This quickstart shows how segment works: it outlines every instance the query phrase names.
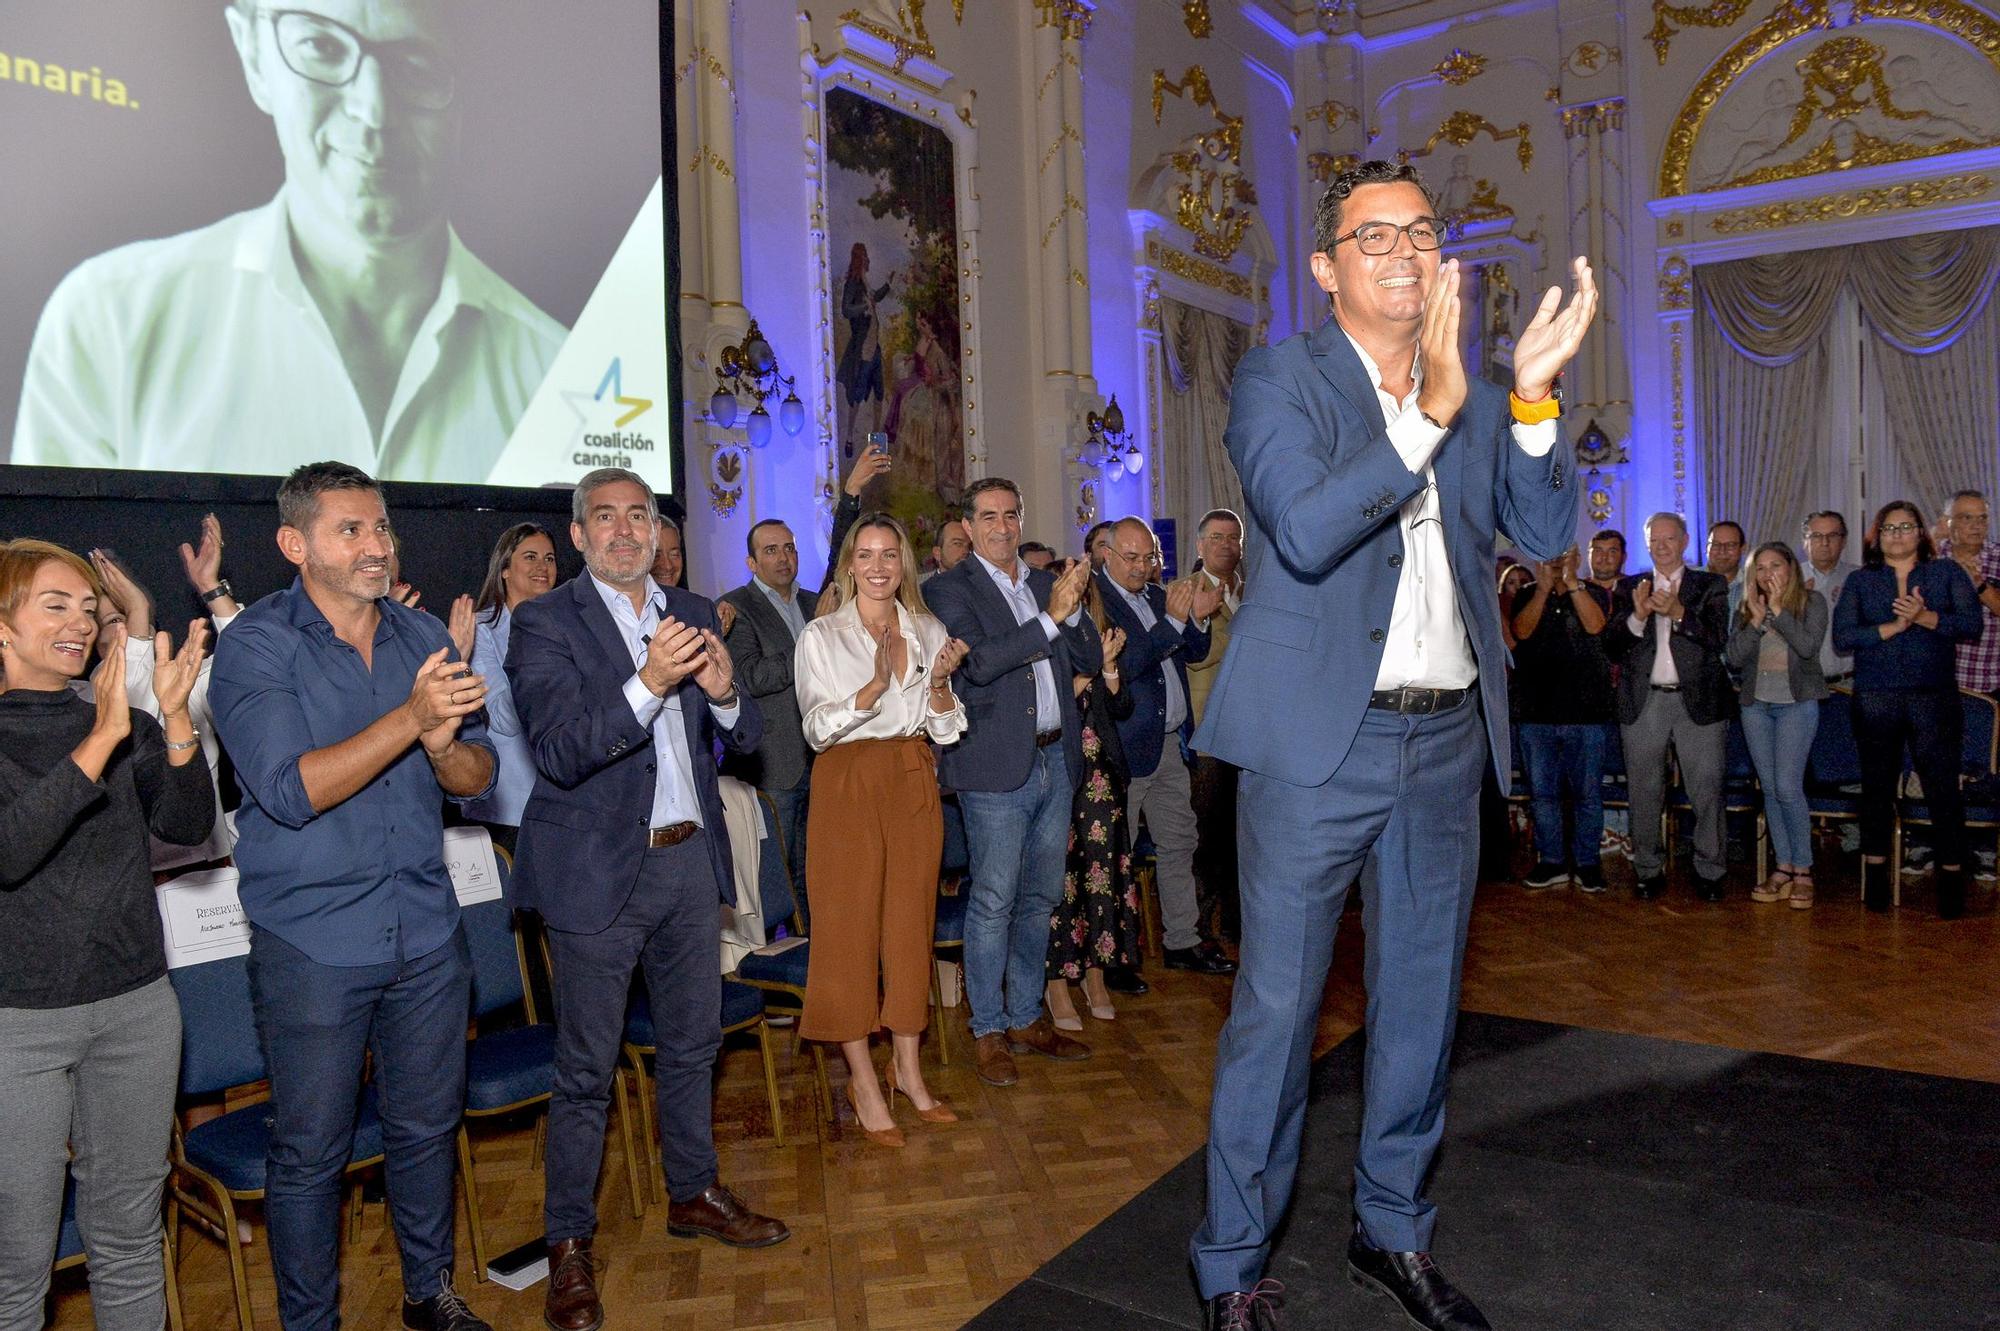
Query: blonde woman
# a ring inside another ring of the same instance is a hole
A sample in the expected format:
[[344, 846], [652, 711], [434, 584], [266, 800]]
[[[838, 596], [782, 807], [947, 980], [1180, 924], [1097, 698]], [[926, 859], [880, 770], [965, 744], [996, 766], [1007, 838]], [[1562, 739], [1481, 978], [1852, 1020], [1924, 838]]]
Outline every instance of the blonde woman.
[[814, 906], [813, 946], [800, 1034], [840, 1045], [850, 1071], [848, 1096], [865, 1133], [880, 1146], [904, 1145], [871, 1063], [869, 1037], [887, 1027], [893, 1045], [887, 1092], [901, 1090], [926, 1122], [951, 1122], [957, 1117], [924, 1086], [917, 1052], [928, 1014], [928, 986], [943, 828], [932, 743], [953, 744], [967, 728], [967, 715], [950, 682], [968, 650], [926, 608], [918, 588], [916, 556], [904, 527], [888, 515], [872, 512], [855, 522], [834, 562], [841, 607], [808, 623], [795, 648], [794, 677], [805, 739], [817, 754], [806, 838], [807, 893]]

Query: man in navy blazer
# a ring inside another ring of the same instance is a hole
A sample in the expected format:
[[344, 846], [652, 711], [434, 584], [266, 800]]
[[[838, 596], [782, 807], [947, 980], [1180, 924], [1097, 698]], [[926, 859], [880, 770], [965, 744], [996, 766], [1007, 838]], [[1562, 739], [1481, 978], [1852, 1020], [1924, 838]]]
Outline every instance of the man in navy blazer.
[[1198, 839], [1189, 772], [1182, 745], [1193, 731], [1186, 663], [1205, 659], [1211, 644], [1207, 624], [1222, 596], [1213, 585], [1186, 578], [1165, 589], [1151, 579], [1161, 562], [1156, 536], [1144, 520], [1129, 516], [1116, 522], [1098, 588], [1108, 621], [1124, 631], [1126, 644], [1116, 665], [1132, 695], [1132, 716], [1118, 723], [1119, 737], [1130, 768], [1127, 825], [1135, 835], [1142, 816], [1154, 842], [1164, 935], [1164, 958], [1168, 967], [1216, 975], [1233, 974], [1237, 967], [1212, 942], [1201, 939], [1194, 863]]
[[960, 796], [970, 857], [970, 892], [965, 929], [965, 976], [979, 1076], [993, 1086], [1013, 1085], [1018, 1076], [1011, 1055], [1030, 1052], [1065, 1061], [1089, 1057], [1088, 1047], [1058, 1032], [1042, 1009], [1050, 915], [1062, 891], [1072, 799], [1085, 771], [1073, 676], [1101, 669], [1101, 646], [1094, 624], [1081, 608], [1090, 568], [1080, 560], [1059, 572], [1032, 569], [1018, 558], [1022, 500], [1012, 481], [988, 477], [969, 486], [963, 501], [974, 554], [923, 585], [924, 598], [952, 635], [971, 647], [957, 681], [971, 723], [966, 735], [940, 753], [940, 779]]
[[754, 750], [762, 729], [756, 703], [738, 692], [710, 601], [652, 580], [657, 534], [655, 497], [640, 476], [608, 467], [584, 476], [574, 492], [571, 537], [587, 564], [582, 576], [516, 609], [506, 668], [538, 773], [520, 828], [514, 904], [539, 910], [548, 928], [558, 1034], [546, 1156], [545, 1230], [551, 1257], [544, 1318], [555, 1331], [588, 1331], [603, 1321], [590, 1255], [607, 1105], [635, 970], [643, 970], [657, 1037], [656, 1086], [671, 1233], [715, 1238], [732, 1246], [762, 1247], [789, 1237], [781, 1222], [755, 1214], [718, 1181], [712, 1134], [711, 1072], [720, 1041], [719, 906], [736, 898], [713, 750], [716, 737], [736, 753]]
[[1553, 380], [1579, 344], [1596, 305], [1589, 264], [1575, 260], [1576, 296], [1563, 311], [1552, 288], [1515, 344], [1515, 393], [1467, 376], [1462, 363], [1458, 264], [1439, 262], [1446, 224], [1414, 168], [1373, 160], [1337, 176], [1318, 203], [1311, 268], [1334, 314], [1317, 329], [1247, 353], [1235, 373], [1226, 445], [1245, 487], [1249, 586], [1193, 747], [1240, 767], [1241, 969], [1219, 1045], [1210, 1133], [1207, 1212], [1190, 1248], [1209, 1326], [1251, 1329], [1274, 1321], [1262, 1277], [1296, 1177], [1315, 1022], [1345, 894], [1371, 857], [1379, 870], [1363, 883], [1367, 1060], [1348, 1264], [1355, 1279], [1392, 1297], [1416, 1326], [1476, 1331], [1489, 1323], [1429, 1260], [1435, 1214], [1423, 1188], [1442, 1130], [1449, 1053], [1478, 858], [1477, 799], [1488, 754], [1509, 755], [1504, 648], [1491, 583], [1495, 529], [1502, 529], [1533, 559], [1552, 558], [1572, 543], [1577, 503], [1573, 452], [1561, 435]]

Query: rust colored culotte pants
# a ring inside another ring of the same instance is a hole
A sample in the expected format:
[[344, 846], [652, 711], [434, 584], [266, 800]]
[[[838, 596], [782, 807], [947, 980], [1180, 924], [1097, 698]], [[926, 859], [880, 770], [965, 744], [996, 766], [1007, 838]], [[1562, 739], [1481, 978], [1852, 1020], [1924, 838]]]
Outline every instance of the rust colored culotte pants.
[[808, 981], [800, 1033], [803, 1038], [836, 1043], [863, 1039], [880, 1027], [904, 1036], [922, 1033], [927, 1021], [938, 878], [943, 831], [934, 757], [925, 738], [862, 739], [833, 746], [815, 759], [807, 828], [807, 885], [813, 913]]

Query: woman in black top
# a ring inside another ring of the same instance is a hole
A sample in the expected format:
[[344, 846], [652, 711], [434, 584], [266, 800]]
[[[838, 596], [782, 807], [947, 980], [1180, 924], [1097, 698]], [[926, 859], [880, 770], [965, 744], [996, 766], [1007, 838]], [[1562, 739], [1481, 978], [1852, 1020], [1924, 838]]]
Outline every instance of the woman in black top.
[[1960, 780], [1963, 714], [1956, 684], [1956, 643], [1979, 637], [1982, 611], [1968, 577], [1951, 559], [1936, 559], [1924, 519], [1914, 504], [1898, 499], [1881, 508], [1864, 551], [1864, 567], [1849, 577], [1835, 606], [1833, 633], [1835, 649], [1854, 657], [1853, 727], [1862, 767], [1862, 841], [1866, 904], [1870, 910], [1887, 911], [1891, 898], [1886, 861], [1905, 746], [1919, 778], [1935, 827], [1938, 905], [1941, 916], [1952, 919], [1963, 912], [1965, 832]]
[[186, 709], [203, 655], [206, 627], [197, 620], [180, 652], [171, 654], [165, 633], [155, 638], [155, 690], [162, 721], [128, 706], [122, 626], [109, 631], [89, 702], [71, 691], [100, 633], [94, 614], [100, 591], [88, 565], [66, 549], [36, 541], [17, 541], [0, 550], [0, 932], [10, 955], [0, 974], [0, 1281], [0, 1326], [40, 1325], [60, 1216], [65, 1169], [73, 1173], [98, 1327], [158, 1328], [166, 1321], [160, 1211], [179, 1062], [180, 1011], [166, 977], [164, 944], [149, 864], [148, 831], [177, 844], [199, 844], [211, 830], [215, 810], [211, 780]]

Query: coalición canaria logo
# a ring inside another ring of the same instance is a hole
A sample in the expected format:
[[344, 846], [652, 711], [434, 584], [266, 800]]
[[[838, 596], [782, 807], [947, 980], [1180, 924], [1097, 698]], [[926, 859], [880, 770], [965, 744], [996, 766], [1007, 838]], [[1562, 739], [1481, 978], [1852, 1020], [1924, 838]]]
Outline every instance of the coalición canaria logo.
[[[585, 467], [630, 467], [634, 453], [650, 453], [656, 449], [655, 441], [642, 431], [623, 429], [651, 409], [654, 400], [624, 395], [622, 383], [622, 359], [614, 356], [593, 393], [566, 389], [560, 394], [579, 418], [572, 464]], [[624, 409], [612, 422], [610, 431], [592, 430], [591, 426], [608, 394], [614, 405]]]

